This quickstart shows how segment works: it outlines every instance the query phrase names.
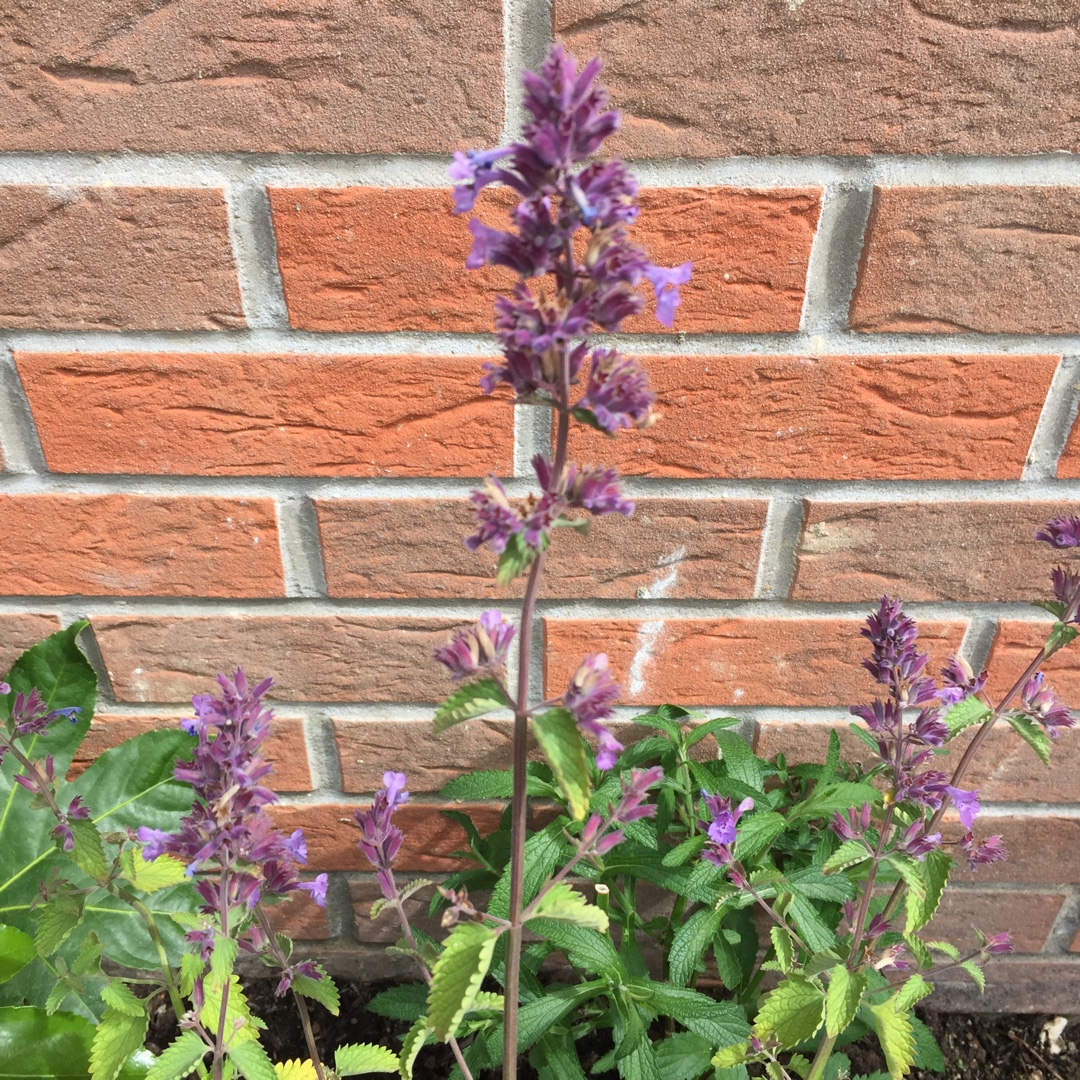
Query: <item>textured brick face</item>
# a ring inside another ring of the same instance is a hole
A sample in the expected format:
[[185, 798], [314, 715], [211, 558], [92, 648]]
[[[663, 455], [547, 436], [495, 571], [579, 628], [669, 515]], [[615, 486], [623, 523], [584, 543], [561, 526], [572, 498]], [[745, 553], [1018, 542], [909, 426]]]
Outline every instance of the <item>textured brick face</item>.
[[269, 0], [187, 0], [163, 5], [124, 0], [83, 0], [73, 5], [42, 4], [6, 6], [0, 68], [2, 74], [0, 150], [312, 150], [328, 152], [445, 152], [459, 144], [496, 141], [502, 112], [502, 16], [500, 0], [422, 0], [405, 6], [393, 0]]
[[225, 354], [50, 354], [16, 353], [16, 362], [37, 423], [47, 463], [54, 471], [80, 473], [171, 473], [212, 475], [469, 476], [509, 470], [512, 462], [513, 412], [483, 396], [477, 386], [480, 362], [474, 358], [401, 356], [292, 356]]
[[61, 629], [59, 619], [54, 616], [19, 612], [0, 614], [0, 675], [6, 673], [21, 653], [35, 644], [43, 638]]
[[244, 319], [228, 235], [223, 191], [215, 189], [107, 187], [70, 188], [0, 185], [0, 329], [187, 330], [205, 330], [242, 327]]
[[1075, 333], [1080, 327], [1080, 311], [1075, 301], [1080, 282], [1080, 190], [1067, 188], [1030, 187], [879, 188], [875, 194], [851, 315], [852, 326], [863, 331], [1019, 333]]
[[[747, 598], [752, 595], [766, 508], [763, 501], [638, 499], [635, 513], [629, 520], [616, 515], [595, 520], [586, 538], [566, 530], [552, 547], [542, 584], [542, 596], [564, 598], [587, 596], [627, 599], [644, 593], [674, 597]], [[476, 554], [467, 550], [461, 540], [475, 529], [471, 503], [467, 499], [349, 500], [325, 500], [316, 502], [329, 591], [331, 596], [373, 598], [421, 596], [445, 597], [506, 595], [494, 581], [495, 560], [486, 549]], [[519, 580], [511, 594], [519, 596], [524, 587]]]
[[1049, 356], [819, 357], [787, 356], [654, 356], [644, 360], [663, 421], [643, 431], [629, 430], [613, 442], [589, 432], [575, 441], [598, 459], [617, 465], [625, 474], [687, 478], [706, 477], [840, 479], [1016, 479], [1020, 476], [1057, 359]]
[[256, 597], [283, 595], [284, 585], [274, 506], [271, 501], [194, 497], [132, 496], [116, 495], [48, 495], [0, 496], [0, 567], [7, 592], [18, 595], [67, 595]]
[[735, 0], [721, 4], [705, 0], [553, 0], [553, 28], [580, 56], [600, 52], [605, 61], [605, 80], [627, 115], [618, 149], [635, 157], [703, 157], [731, 155], [912, 153], [1005, 154], [1079, 148], [1077, 5], [1073, 0], [900, 0], [827, 0], [795, 5], [782, 0]]
[[[464, 219], [453, 217], [449, 190], [380, 188], [310, 189], [276, 188], [270, 190], [280, 265], [292, 326], [318, 331], [489, 331], [494, 297], [512, 285], [514, 275], [501, 267], [466, 272], [462, 268], [472, 242]], [[799, 326], [810, 248], [816, 226], [820, 199], [817, 190], [694, 188], [643, 190], [643, 215], [633, 234], [662, 266], [695, 260], [695, 273], [676, 318], [675, 330], [731, 332], [795, 331]], [[506, 195], [489, 188], [480, 196], [478, 213], [493, 226], [505, 227]], [[628, 329], [656, 333], [664, 329], [649, 315], [627, 323]]]

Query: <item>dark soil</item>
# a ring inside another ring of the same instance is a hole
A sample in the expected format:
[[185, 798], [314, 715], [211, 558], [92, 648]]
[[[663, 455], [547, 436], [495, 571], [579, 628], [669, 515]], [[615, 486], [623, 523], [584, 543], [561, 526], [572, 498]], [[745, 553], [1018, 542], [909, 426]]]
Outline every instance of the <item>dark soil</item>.
[[[1042, 1029], [1053, 1017], [1037, 1015], [1007, 1016], [921, 1012], [937, 1038], [946, 1059], [946, 1072], [915, 1071], [912, 1080], [1080, 1080], [1080, 1019], [1065, 1028], [1056, 1055], [1047, 1044]], [[359, 1042], [374, 1042], [396, 1049], [409, 1024], [374, 1016], [364, 1005], [385, 986], [341, 983], [341, 1013], [337, 1018], [315, 1003], [310, 1006], [320, 1055], [331, 1063], [337, 1046]], [[247, 987], [252, 1011], [268, 1024], [262, 1039], [274, 1060], [305, 1059], [308, 1055], [292, 997], [275, 998], [271, 981], [260, 981]], [[448, 1048], [440, 1045], [424, 1048], [414, 1068], [414, 1080], [446, 1080], [453, 1062]], [[877, 1042], [869, 1040], [844, 1048], [857, 1073], [868, 1074], [885, 1067]], [[160, 1011], [147, 1041], [150, 1048], [158, 1052], [175, 1037], [175, 1021], [166, 1007]], [[527, 1064], [518, 1072], [522, 1080], [535, 1080], [536, 1073]], [[608, 1048], [599, 1042], [592, 1060], [598, 1059]], [[591, 1062], [583, 1061], [587, 1072]]]

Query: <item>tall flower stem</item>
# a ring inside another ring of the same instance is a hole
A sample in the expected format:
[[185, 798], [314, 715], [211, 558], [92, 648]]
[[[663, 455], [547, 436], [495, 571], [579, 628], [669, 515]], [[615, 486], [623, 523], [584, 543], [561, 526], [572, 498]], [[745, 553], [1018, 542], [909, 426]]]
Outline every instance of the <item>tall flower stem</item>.
[[[222, 996], [213, 1050], [213, 1080], [222, 1080], [225, 1048], [225, 1035], [231, 979], [227, 976], [222, 987]], [[229, 915], [228, 884], [229, 868], [227, 864], [222, 864], [219, 886], [219, 899], [220, 931], [223, 937], [229, 937]]]

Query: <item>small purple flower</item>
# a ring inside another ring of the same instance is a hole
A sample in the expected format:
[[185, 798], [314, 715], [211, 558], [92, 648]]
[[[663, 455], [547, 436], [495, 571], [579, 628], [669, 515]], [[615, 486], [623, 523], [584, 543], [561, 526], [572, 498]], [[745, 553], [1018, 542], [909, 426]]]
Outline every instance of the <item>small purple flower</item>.
[[640, 364], [635, 358], [624, 356], [613, 349], [595, 349], [592, 355], [590, 375], [584, 396], [578, 403], [579, 407], [591, 410], [600, 426], [609, 432], [634, 426], [647, 426], [653, 418], [652, 408], [655, 398], [649, 386], [648, 378]]
[[407, 779], [405, 774], [387, 770], [383, 776], [383, 789], [376, 793], [373, 805], [367, 810], [357, 810], [354, 815], [361, 832], [361, 838], [358, 843], [364, 855], [375, 868], [384, 896], [392, 901], [396, 894], [393, 881], [392, 865], [404, 839], [403, 833], [391, 821], [393, 812], [408, 801], [409, 794], [405, 787]]
[[599, 741], [596, 763], [598, 770], [607, 771], [614, 767], [618, 753], [624, 748], [601, 721], [613, 715], [612, 705], [618, 698], [621, 691], [612, 674], [606, 654], [589, 654], [576, 671], [563, 697], [563, 704], [575, 717], [580, 728], [594, 735]]
[[458, 631], [447, 645], [438, 647], [433, 652], [434, 658], [448, 669], [455, 682], [479, 673], [500, 674], [505, 665], [510, 645], [515, 634], [515, 627], [497, 610], [489, 610], [482, 613], [478, 622], [470, 627]]
[[69, 852], [73, 851], [74, 845], [74, 837], [73, 832], [69, 825], [66, 821], [60, 821], [52, 830], [50, 835], [55, 839], [62, 841], [62, 847], [65, 852]]
[[325, 873], [317, 875], [311, 882], [301, 882], [297, 885], [297, 889], [309, 892], [313, 901], [317, 906], [325, 908], [326, 902], [328, 883], [328, 875]]
[[915, 647], [918, 631], [915, 621], [903, 613], [901, 601], [882, 596], [877, 612], [868, 617], [866, 626], [859, 632], [869, 639], [873, 647], [873, 656], [863, 662], [863, 666], [879, 681], [890, 688], [890, 693], [901, 706], [923, 705], [937, 696], [933, 680], [921, 677], [929, 658], [928, 654], [919, 653]]
[[468, 550], [477, 551], [484, 543], [489, 543], [493, 552], [501, 556], [510, 537], [523, 531], [524, 525], [521, 513], [511, 505], [502, 483], [495, 476], [489, 476], [483, 483], [482, 488], [471, 491], [470, 499], [474, 505], [474, 514], [479, 526], [478, 531], [464, 540]]
[[657, 299], [656, 316], [659, 322], [669, 329], [673, 326], [676, 308], [681, 304], [679, 286], [688, 283], [691, 277], [692, 265], [689, 261], [674, 268], [668, 269], [651, 265], [644, 271], [644, 275], [653, 287]]
[[1050, 687], [1044, 685], [1044, 673], [1038, 671], [1025, 682], [1021, 695], [1022, 713], [1040, 724], [1052, 738], [1059, 738], [1061, 728], [1072, 728], [1076, 722], [1071, 713]]
[[995, 935], [987, 939], [983, 947], [983, 952], [990, 956], [1008, 954], [1014, 952], [1014, 946], [1010, 933], [1006, 931]]
[[487, 185], [500, 179], [500, 170], [491, 168], [495, 163], [513, 152], [513, 147], [508, 146], [478, 151], [471, 150], [455, 152], [453, 163], [449, 170], [450, 179], [462, 185], [454, 188], [455, 213], [463, 213], [472, 209], [479, 191]]
[[987, 681], [988, 673], [985, 669], [977, 677], [966, 660], [958, 656], [950, 656], [940, 673], [944, 684], [938, 692], [938, 700], [945, 705], [952, 705], [982, 691]]
[[706, 846], [702, 854], [706, 860], [718, 866], [725, 866], [734, 860], [730, 849], [736, 838], [736, 827], [741, 815], [754, 808], [754, 800], [748, 797], [742, 800], [737, 807], [733, 808], [731, 799], [701, 791], [713, 819], [709, 824], [701, 820], [700, 825], [707, 833]]
[[1052, 570], [1052, 580], [1055, 597], [1064, 606], [1064, 611], [1061, 617], [1061, 621], [1068, 624], [1080, 622], [1080, 574], [1070, 571], [1059, 566]]
[[943, 791], [951, 798], [965, 830], [970, 834], [975, 820], [980, 811], [979, 794], [978, 790], [968, 791], [947, 785]]
[[13, 726], [12, 738], [41, 734], [55, 719], [62, 717], [77, 723], [82, 710], [78, 707], [71, 707], [50, 710], [36, 687], [32, 688], [29, 693], [17, 692], [11, 711], [11, 718]]
[[1080, 546], [1080, 517], [1072, 516], [1062, 516], [1050, 520], [1043, 529], [1039, 530], [1035, 533], [1035, 539], [1045, 542], [1056, 548], [1062, 549]]
[[[572, 462], [566, 466], [562, 480], [561, 489], [568, 509], [582, 508], [598, 516], [613, 513], [630, 516], [634, 513], [634, 501], [624, 498], [616, 469], [596, 466], [580, 466]], [[540, 466], [533, 460], [539, 471]]]
[[940, 847], [942, 839], [941, 833], [923, 834], [924, 825], [923, 820], [916, 820], [908, 828], [897, 844], [897, 850], [919, 860], [923, 860], [929, 852], [935, 850]]
[[7, 695], [11, 693], [11, 689], [10, 685], [5, 682], [0, 681], [0, 695]]
[[973, 871], [977, 870], [978, 866], [1006, 860], [1008, 856], [1001, 836], [990, 836], [977, 844], [971, 832], [967, 832], [960, 842], [961, 849], [966, 857], [969, 867]]

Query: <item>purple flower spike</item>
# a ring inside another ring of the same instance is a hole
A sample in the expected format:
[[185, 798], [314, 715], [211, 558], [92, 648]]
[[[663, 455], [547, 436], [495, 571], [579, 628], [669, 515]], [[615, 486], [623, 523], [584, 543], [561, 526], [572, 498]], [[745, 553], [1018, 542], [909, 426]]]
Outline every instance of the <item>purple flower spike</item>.
[[361, 830], [361, 838], [358, 842], [363, 853], [376, 870], [381, 889], [387, 899], [393, 900], [395, 895], [392, 871], [392, 865], [404, 839], [403, 833], [392, 823], [391, 818], [395, 809], [408, 801], [409, 794], [405, 787], [407, 781], [405, 773], [386, 771], [383, 777], [384, 788], [376, 793], [373, 805], [367, 810], [355, 811], [355, 819]]
[[981, 692], [985, 686], [989, 673], [984, 669], [977, 677], [967, 661], [958, 656], [952, 656], [946, 662], [940, 673], [944, 684], [938, 692], [938, 699], [945, 705], [956, 704], [968, 697]]
[[1052, 581], [1055, 597], [1065, 608], [1060, 620], [1065, 623], [1080, 623], [1080, 574], [1056, 566], [1052, 572]]
[[1044, 686], [1044, 673], [1036, 672], [1025, 684], [1021, 693], [1021, 701], [1023, 714], [1040, 724], [1052, 738], [1059, 738], [1061, 728], [1072, 728], [1076, 722], [1070, 711], [1058, 698], [1056, 694], [1050, 687]]
[[479, 527], [477, 532], [465, 539], [465, 546], [470, 550], [475, 551], [488, 542], [496, 555], [502, 554], [510, 537], [523, 531], [524, 525], [520, 512], [511, 506], [505, 490], [499, 479], [491, 475], [483, 483], [482, 488], [471, 491], [470, 499], [474, 505], [474, 514]]
[[563, 698], [563, 704], [575, 717], [581, 729], [595, 736], [599, 743], [596, 761], [597, 768], [605, 772], [615, 766], [618, 753], [624, 748], [601, 721], [613, 715], [612, 703], [618, 699], [621, 691], [612, 674], [606, 653], [588, 655], [575, 673]]
[[1044, 528], [1035, 533], [1035, 539], [1048, 543], [1053, 547], [1061, 549], [1072, 548], [1080, 546], [1080, 517], [1072, 516], [1063, 516], [1049, 520]]
[[967, 791], [950, 786], [944, 788], [945, 793], [951, 798], [966, 832], [971, 833], [975, 819], [980, 811], [979, 794], [978, 790], [972, 791]]
[[978, 866], [1006, 860], [1008, 856], [1001, 836], [991, 836], [977, 844], [972, 833], [968, 831], [962, 839], [960, 846], [972, 871], [977, 870]]
[[734, 809], [730, 798], [710, 794], [701, 791], [713, 819], [711, 823], [699, 822], [700, 826], [707, 831], [706, 846], [702, 854], [706, 860], [718, 866], [725, 866], [734, 860], [730, 850], [736, 839], [736, 827], [741, 815], [754, 808], [754, 799], [745, 797]]
[[584, 395], [578, 403], [580, 407], [591, 410], [601, 427], [610, 432], [634, 426], [647, 426], [653, 418], [652, 408], [655, 398], [649, 386], [646, 374], [637, 359], [620, 355], [615, 349], [597, 349], [592, 353], [589, 381]]
[[477, 623], [456, 633], [447, 645], [436, 648], [433, 653], [435, 659], [446, 666], [455, 682], [479, 673], [499, 674], [503, 671], [516, 628], [497, 610], [484, 611]]

